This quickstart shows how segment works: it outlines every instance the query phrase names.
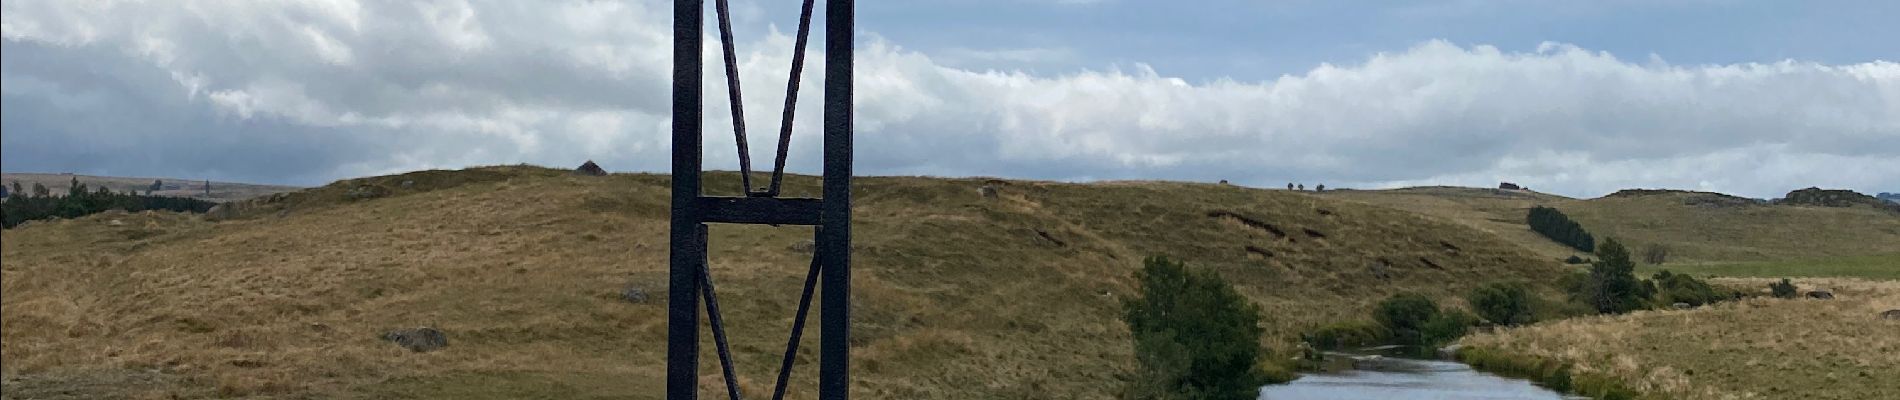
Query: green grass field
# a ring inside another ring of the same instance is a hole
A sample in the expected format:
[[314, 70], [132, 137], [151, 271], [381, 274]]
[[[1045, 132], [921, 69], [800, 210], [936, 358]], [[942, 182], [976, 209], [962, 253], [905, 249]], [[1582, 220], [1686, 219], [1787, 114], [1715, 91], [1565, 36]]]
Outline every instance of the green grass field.
[[1844, 277], [1889, 280], [1900, 280], [1900, 253], [1822, 258], [1800, 260], [1734, 263], [1680, 264], [1646, 265], [1639, 267], [1639, 273], [1646, 276], [1660, 270], [1703, 276], [1748, 277]]

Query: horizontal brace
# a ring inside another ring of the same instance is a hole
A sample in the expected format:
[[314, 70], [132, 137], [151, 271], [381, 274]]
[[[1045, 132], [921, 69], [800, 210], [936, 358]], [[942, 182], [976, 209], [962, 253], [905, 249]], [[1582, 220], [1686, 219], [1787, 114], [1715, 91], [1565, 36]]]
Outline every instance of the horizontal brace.
[[702, 222], [710, 223], [789, 225], [818, 225], [821, 221], [821, 213], [822, 199], [808, 198], [734, 197], [710, 197], [703, 196], [697, 198]]

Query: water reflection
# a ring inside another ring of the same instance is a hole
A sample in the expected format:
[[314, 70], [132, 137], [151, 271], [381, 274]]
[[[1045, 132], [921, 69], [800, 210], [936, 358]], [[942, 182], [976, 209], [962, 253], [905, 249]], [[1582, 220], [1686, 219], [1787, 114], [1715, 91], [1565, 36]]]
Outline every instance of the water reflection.
[[1476, 371], [1466, 365], [1454, 362], [1387, 358], [1362, 359], [1354, 364], [1360, 369], [1334, 373], [1308, 374], [1288, 384], [1262, 387], [1260, 400], [1457, 400], [1476, 399], [1553, 400], [1575, 399], [1532, 384], [1527, 380], [1505, 378]]

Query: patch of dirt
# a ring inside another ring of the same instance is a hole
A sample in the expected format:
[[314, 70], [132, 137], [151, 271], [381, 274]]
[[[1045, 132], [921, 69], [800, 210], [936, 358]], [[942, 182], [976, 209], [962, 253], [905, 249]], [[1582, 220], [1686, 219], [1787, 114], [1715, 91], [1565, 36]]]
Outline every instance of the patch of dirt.
[[1228, 211], [1220, 210], [1207, 212], [1208, 217], [1212, 218], [1232, 220], [1240, 223], [1245, 226], [1268, 232], [1279, 238], [1286, 238], [1288, 235], [1278, 227], [1271, 224]]

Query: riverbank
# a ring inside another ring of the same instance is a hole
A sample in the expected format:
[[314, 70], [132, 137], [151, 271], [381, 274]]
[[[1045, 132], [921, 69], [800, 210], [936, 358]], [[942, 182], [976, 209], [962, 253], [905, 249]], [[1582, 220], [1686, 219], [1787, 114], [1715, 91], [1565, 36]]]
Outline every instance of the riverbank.
[[[1796, 279], [1803, 292], [1823, 288], [1833, 293], [1833, 300], [1755, 298], [1688, 310], [1641, 311], [1619, 316], [1586, 317], [1472, 335], [1461, 340], [1460, 359], [1484, 371], [1531, 378], [1554, 387], [1567, 379], [1573, 391], [1601, 399], [1774, 399], [1778, 398], [1831, 399], [1900, 398], [1900, 345], [1900, 321], [1881, 319], [1880, 312], [1900, 308], [1900, 282], [1841, 279]], [[1763, 288], [1771, 280], [1727, 278], [1717, 283]]]

